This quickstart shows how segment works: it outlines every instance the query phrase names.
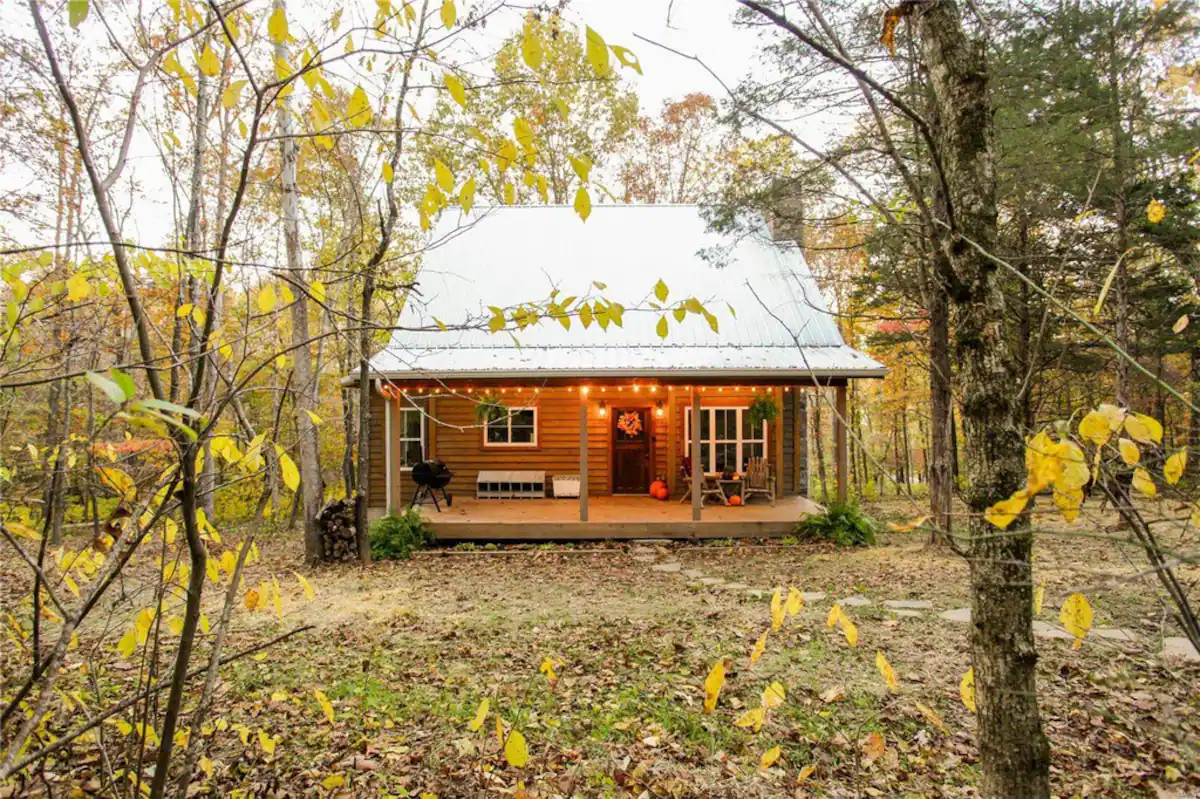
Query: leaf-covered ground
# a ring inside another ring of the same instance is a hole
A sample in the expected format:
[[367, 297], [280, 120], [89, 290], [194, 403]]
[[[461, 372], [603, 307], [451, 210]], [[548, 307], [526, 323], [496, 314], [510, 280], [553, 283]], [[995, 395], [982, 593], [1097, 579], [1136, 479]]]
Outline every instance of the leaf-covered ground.
[[[803, 796], [971, 796], [979, 775], [973, 716], [961, 702], [959, 682], [968, 668], [967, 624], [942, 620], [938, 612], [967, 606], [965, 561], [927, 547], [921, 534], [894, 534], [874, 548], [850, 551], [819, 545], [602, 545], [424, 553], [406, 562], [306, 570], [317, 597], [306, 603], [289, 571], [302, 568], [294, 544], [267, 541], [250, 581], [275, 572], [287, 587], [282, 620], [270, 612], [241, 617], [230, 643], [231, 651], [303, 623], [316, 626], [262, 656], [242, 660], [227, 669], [219, 692], [220, 726], [205, 740], [212, 778], [196, 782], [223, 796], [239, 788], [256, 795], [413, 796], [461, 797], [514, 795], [520, 782], [530, 796], [732, 797]], [[1120, 626], [1137, 632], [1135, 645], [1089, 636], [1079, 651], [1060, 638], [1039, 638], [1041, 706], [1053, 753], [1053, 785], [1060, 796], [1187, 796], [1199, 794], [1200, 664], [1161, 659], [1157, 639], [1166, 615], [1137, 552], [1091, 538], [1039, 538], [1035, 580], [1046, 584], [1041, 620], [1055, 625], [1065, 596], [1082, 591], [1096, 609], [1096, 626]], [[750, 667], [749, 652], [771, 621], [770, 592], [776, 586], [823, 594], [769, 635], [763, 657]], [[758, 732], [733, 724], [778, 680], [786, 695]], [[859, 633], [857, 647], [825, 623], [834, 599], [861, 596], [872, 604], [843, 607]], [[714, 713], [703, 713], [705, 676], [721, 657], [730, 658], [727, 679]], [[497, 737], [497, 715], [506, 737], [519, 730], [531, 755], [522, 769], [509, 766]], [[930, 600], [935, 609], [898, 616], [883, 600]], [[881, 650], [896, 672], [899, 692], [891, 693], [875, 661]], [[468, 727], [485, 697], [489, 715], [477, 733]], [[761, 770], [761, 756], [778, 745], [782, 756]], [[269, 757], [257, 731], [278, 741]], [[883, 518], [905, 512], [884, 506], [872, 509]], [[332, 723], [315, 691], [330, 699]]]

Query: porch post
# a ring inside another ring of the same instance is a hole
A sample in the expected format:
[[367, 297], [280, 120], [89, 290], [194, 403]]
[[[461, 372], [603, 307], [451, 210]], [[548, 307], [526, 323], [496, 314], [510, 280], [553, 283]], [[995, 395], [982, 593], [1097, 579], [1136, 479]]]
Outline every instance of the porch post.
[[579, 417], [579, 458], [580, 480], [579, 513], [581, 522], [588, 521], [588, 433], [588, 400], [586, 392], [581, 387], [580, 392]]
[[837, 481], [837, 496], [840, 503], [848, 500], [848, 453], [847, 430], [845, 421], [847, 413], [847, 386], [843, 384], [836, 387], [836, 413], [834, 422], [836, 475]]
[[701, 412], [700, 393], [698, 387], [693, 384], [691, 392], [691, 408], [692, 418], [691, 431], [692, 435], [691, 454], [691, 485], [692, 513], [693, 521], [698, 523], [701, 519], [703, 475], [701, 463]]

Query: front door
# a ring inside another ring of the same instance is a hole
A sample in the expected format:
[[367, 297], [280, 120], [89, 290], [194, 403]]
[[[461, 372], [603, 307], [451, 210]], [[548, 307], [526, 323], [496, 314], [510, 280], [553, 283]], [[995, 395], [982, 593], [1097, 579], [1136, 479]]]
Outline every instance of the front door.
[[630, 408], [614, 408], [612, 413], [613, 423], [612, 435], [613, 461], [613, 494], [643, 494], [647, 492], [651, 482], [651, 421], [649, 409], [634, 407]]

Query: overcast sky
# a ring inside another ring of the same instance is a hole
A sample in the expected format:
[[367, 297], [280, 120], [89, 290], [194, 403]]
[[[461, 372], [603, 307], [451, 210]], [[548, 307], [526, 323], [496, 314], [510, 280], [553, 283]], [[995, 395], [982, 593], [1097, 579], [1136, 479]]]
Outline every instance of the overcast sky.
[[[635, 38], [636, 34], [703, 58], [730, 86], [737, 83], [753, 66], [756, 55], [756, 34], [733, 26], [732, 20], [736, 6], [734, 0], [572, 0], [563, 15], [568, 23], [592, 26], [611, 44], [626, 46], [638, 56], [644, 73], [640, 76], [625, 68], [619, 72], [638, 93], [642, 114], [656, 115], [664, 100], [677, 99], [690, 92], [705, 91], [721, 101], [725, 99], [720, 85], [697, 64]], [[118, 194], [124, 196], [129, 214], [124, 221], [125, 234], [143, 244], [163, 244], [172, 236], [173, 228], [169, 188], [162, 173], [158, 151], [148, 132], [139, 125], [122, 184], [134, 178], [143, 190], [136, 203], [118, 186]], [[504, 22], [467, 35], [481, 37], [470, 47], [480, 54], [490, 52], [520, 24], [520, 14], [514, 11], [496, 17]], [[334, 3], [295, 0], [289, 3], [289, 15], [302, 28], [321, 26], [334, 7]], [[0, 0], [0, 18], [15, 34], [32, 37], [33, 32], [26, 7]], [[56, 38], [76, 36], [94, 40], [96, 48], [111, 49], [94, 14], [77, 31], [56, 30]], [[375, 13], [373, 0], [345, 0], [348, 17], [369, 18]], [[113, 113], [123, 115], [128, 104], [128, 92], [119, 90], [112, 94]], [[10, 234], [21, 238], [21, 223], [6, 219], [2, 224]], [[8, 174], [4, 180], [37, 181], [45, 176]], [[254, 13], [263, 13], [267, 0], [251, 0]], [[461, 17], [471, 5], [470, 0], [458, 0]], [[149, 0], [145, 13], [155, 13], [154, 3], [166, 0]], [[65, 7], [52, 4], [53, 13], [65, 15]]]

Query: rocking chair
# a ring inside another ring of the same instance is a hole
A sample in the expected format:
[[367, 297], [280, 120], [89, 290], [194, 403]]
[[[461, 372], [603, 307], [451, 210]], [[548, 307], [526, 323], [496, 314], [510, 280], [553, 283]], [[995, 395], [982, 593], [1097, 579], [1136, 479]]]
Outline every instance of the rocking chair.
[[776, 504], [775, 495], [775, 479], [765, 458], [761, 457], [755, 457], [748, 460], [742, 488], [743, 502], [748, 502], [751, 497], [758, 494], [768, 497], [772, 506]]
[[[721, 488], [701, 474], [701, 504], [708, 498], [715, 498], [723, 504], [729, 504]], [[680, 502], [687, 502], [692, 495], [692, 485], [691, 472], [692, 462], [690, 457], [683, 457], [681, 467], [681, 476], [687, 489]]]

